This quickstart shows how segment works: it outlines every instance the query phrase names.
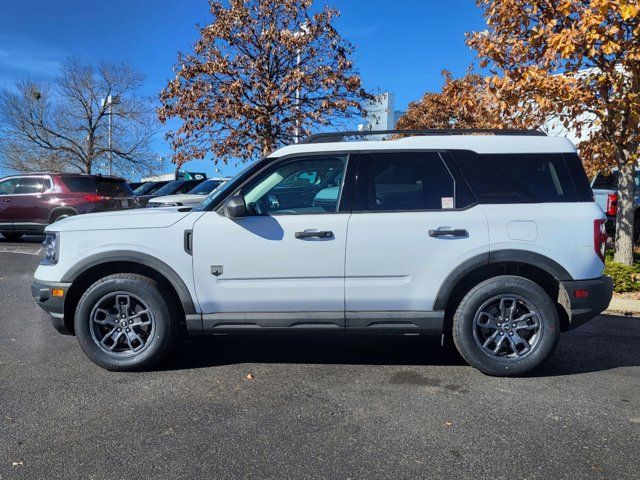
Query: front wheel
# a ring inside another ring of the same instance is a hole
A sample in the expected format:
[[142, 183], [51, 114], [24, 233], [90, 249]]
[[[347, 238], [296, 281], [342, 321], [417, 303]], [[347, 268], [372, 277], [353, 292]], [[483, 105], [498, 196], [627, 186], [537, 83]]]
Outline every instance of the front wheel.
[[453, 320], [453, 336], [456, 347], [468, 363], [488, 375], [501, 376], [514, 376], [526, 374], [543, 364], [551, 355], [555, 349], [559, 338], [559, 316], [555, 305], [549, 296], [539, 285], [525, 278], [514, 276], [499, 276], [482, 282], [467, 293], [458, 307]]
[[115, 274], [102, 278], [89, 287], [78, 303], [75, 318], [75, 331], [83, 351], [93, 362], [108, 370], [117, 371], [129, 371], [145, 369], [155, 365], [167, 355], [175, 343], [178, 335], [178, 323], [175, 310], [164, 298], [170, 298], [157, 282], [144, 276], [133, 274]]

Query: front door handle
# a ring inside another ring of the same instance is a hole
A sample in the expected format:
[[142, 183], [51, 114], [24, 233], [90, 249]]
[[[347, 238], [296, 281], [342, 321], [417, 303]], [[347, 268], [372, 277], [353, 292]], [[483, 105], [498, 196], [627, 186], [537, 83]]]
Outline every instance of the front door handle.
[[295, 233], [295, 238], [300, 239], [314, 238], [327, 239], [331, 239], [335, 237], [332, 231], [324, 231], [306, 230], [304, 231]]
[[439, 237], [468, 237], [469, 235], [467, 229], [457, 229], [445, 228], [441, 227], [435, 230], [429, 230], [428, 233], [430, 237], [438, 238]]

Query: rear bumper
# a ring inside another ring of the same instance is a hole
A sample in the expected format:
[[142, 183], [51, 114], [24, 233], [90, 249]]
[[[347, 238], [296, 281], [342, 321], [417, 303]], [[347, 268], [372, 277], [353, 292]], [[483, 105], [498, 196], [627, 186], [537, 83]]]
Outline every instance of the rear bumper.
[[[68, 290], [71, 285], [70, 283], [50, 282], [35, 280], [31, 286], [31, 290], [35, 303], [39, 306], [50, 316], [52, 324], [57, 331], [66, 335], [74, 335], [66, 326], [64, 319], [64, 303]], [[53, 296], [53, 289], [63, 290], [63, 296]]]
[[[611, 300], [613, 291], [613, 279], [607, 276], [603, 276], [595, 279], [572, 281], [562, 281], [561, 285], [563, 289], [560, 294], [560, 303], [564, 306], [569, 318], [569, 328], [572, 329], [580, 326], [599, 314], [607, 308]], [[577, 290], [586, 291], [588, 295], [584, 298], [576, 298], [575, 293]]]

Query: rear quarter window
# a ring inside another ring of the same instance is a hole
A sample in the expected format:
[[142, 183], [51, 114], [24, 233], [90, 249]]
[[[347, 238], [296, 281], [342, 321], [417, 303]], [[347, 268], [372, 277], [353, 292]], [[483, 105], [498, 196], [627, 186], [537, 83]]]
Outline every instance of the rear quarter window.
[[587, 178], [577, 156], [566, 159], [564, 154], [479, 154], [468, 151], [451, 152], [464, 177], [480, 203], [550, 203], [591, 201], [592, 197]]

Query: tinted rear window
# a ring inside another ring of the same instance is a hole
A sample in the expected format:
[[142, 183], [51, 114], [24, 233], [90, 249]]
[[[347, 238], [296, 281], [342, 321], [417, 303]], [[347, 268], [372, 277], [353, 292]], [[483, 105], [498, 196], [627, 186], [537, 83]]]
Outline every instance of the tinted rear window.
[[456, 207], [454, 201], [455, 181], [439, 154], [434, 152], [387, 152], [377, 153], [361, 154], [358, 175], [358, 188], [355, 211], [400, 211], [452, 209]]
[[577, 156], [573, 159], [562, 154], [478, 154], [467, 151], [452, 152], [466, 180], [480, 203], [522, 203], [591, 201], [592, 197], [586, 176]]
[[63, 177], [63, 181], [67, 187], [71, 192], [86, 193], [95, 193], [103, 195], [118, 196], [125, 196], [134, 195], [128, 184], [122, 180], [117, 180], [94, 177], [79, 177]]

